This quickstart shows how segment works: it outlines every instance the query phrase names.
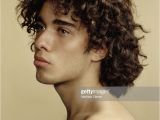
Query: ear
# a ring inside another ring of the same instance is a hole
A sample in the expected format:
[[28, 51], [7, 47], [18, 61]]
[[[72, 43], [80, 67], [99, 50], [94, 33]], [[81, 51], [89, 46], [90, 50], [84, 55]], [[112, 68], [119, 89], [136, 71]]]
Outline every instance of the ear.
[[107, 51], [107, 48], [102, 48], [100, 49], [92, 49], [90, 52], [91, 56], [91, 60], [97, 62], [95, 61], [100, 61], [106, 57], [108, 49]]

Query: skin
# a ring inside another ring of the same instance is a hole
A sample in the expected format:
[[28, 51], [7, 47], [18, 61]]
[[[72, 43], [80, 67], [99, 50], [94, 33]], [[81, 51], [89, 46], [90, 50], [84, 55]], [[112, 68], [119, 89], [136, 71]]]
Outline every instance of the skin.
[[[99, 82], [100, 63], [107, 53], [107, 49], [93, 50], [85, 54], [84, 52], [87, 46], [88, 40], [88, 35], [86, 29], [83, 25], [78, 22], [74, 22], [71, 18], [70, 12], [67, 16], [62, 15], [58, 15], [54, 14], [51, 4], [47, 0], [44, 4], [39, 15], [40, 21], [37, 23], [40, 27], [36, 35], [35, 42], [35, 58], [34, 62], [36, 69], [36, 77], [39, 82], [46, 84], [53, 84], [56, 90], [60, 96], [66, 108], [67, 112], [67, 120], [127, 120], [133, 120], [132, 116], [128, 112], [127, 110], [116, 101], [83, 101], [78, 98], [77, 93], [80, 87], [91, 87], [100, 88], [103, 86]], [[109, 94], [108, 92], [108, 97], [113, 97]]]

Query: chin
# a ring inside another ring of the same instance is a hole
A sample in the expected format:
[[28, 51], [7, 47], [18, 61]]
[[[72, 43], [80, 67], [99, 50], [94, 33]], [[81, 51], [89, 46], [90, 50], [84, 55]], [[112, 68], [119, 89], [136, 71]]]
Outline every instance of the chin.
[[54, 84], [50, 82], [43, 79], [37, 79], [37, 81], [43, 84]]
[[37, 81], [43, 84], [54, 84], [53, 80], [49, 79], [48, 77], [43, 74], [38, 74], [37, 72], [36, 77]]
[[49, 76], [42, 74], [36, 74], [36, 77], [37, 81], [43, 84], [53, 84], [51, 85], [56, 84], [58, 84], [64, 82], [58, 79], [54, 78], [53, 79], [53, 75], [51, 79]]

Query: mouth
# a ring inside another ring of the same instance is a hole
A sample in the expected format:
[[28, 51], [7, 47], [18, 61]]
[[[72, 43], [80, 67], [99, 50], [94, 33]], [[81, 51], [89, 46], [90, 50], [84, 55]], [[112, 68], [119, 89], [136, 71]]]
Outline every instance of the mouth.
[[49, 61], [42, 57], [35, 56], [34, 59], [34, 65], [37, 67], [45, 67], [49, 65], [51, 63]]

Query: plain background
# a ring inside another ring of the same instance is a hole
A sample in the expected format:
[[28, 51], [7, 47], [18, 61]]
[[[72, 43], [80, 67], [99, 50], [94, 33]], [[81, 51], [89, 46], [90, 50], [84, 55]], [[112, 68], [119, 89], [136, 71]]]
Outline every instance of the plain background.
[[[15, 9], [16, 4], [17, 6], [17, 0], [1, 0], [1, 13], [0, 17], [1, 27], [0, 35], [2, 40], [0, 45], [1, 45], [0, 53], [1, 53], [0, 65], [1, 69], [2, 67], [0, 75], [2, 75], [1, 88], [1, 105], [2, 109], [1, 110], [2, 120], [65, 120], [66, 116], [66, 111], [61, 100], [55, 91], [53, 86], [49, 85], [44, 85], [37, 82], [35, 78], [35, 69], [33, 65], [33, 54], [30, 50], [30, 46], [31, 40], [25, 31], [21, 29], [16, 20]], [[159, 49], [159, 0], [135, 0], [137, 10], [135, 15], [136, 21], [142, 24], [147, 30], [152, 31], [148, 34], [147, 34], [145, 39], [141, 41], [142, 49], [144, 53], [148, 56], [148, 59], [144, 62], [149, 64], [142, 73], [136, 81], [136, 86], [158, 86], [159, 84]], [[158, 102], [151, 102], [127, 101], [129, 102], [124, 101], [123, 103], [126, 107], [133, 115], [137, 120], [158, 120]]]

